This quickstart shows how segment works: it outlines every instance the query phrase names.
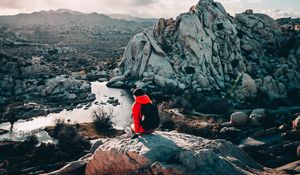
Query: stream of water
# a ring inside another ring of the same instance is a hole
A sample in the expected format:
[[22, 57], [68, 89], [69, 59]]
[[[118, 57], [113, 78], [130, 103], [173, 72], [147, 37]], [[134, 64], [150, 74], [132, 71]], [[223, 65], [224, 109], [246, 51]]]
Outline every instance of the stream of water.
[[[96, 94], [96, 99], [91, 106], [82, 106], [78, 108], [68, 111], [64, 110], [59, 113], [52, 113], [46, 116], [36, 117], [28, 121], [24, 120], [19, 120], [14, 124], [12, 132], [6, 134], [0, 135], [0, 141], [7, 140], [11, 140], [18, 141], [23, 140], [30, 134], [35, 134], [40, 141], [46, 141], [50, 139], [50, 136], [43, 129], [48, 126], [55, 126], [55, 120], [60, 119], [72, 124], [77, 123], [84, 123], [93, 121], [92, 115], [94, 110], [98, 110], [101, 108], [108, 112], [108, 111], [113, 110], [113, 121], [117, 129], [121, 129], [125, 127], [130, 122], [131, 118], [131, 106], [133, 102], [131, 95], [126, 91], [122, 89], [118, 89], [110, 88], [106, 87], [106, 82], [92, 82], [91, 85], [92, 89], [92, 93]], [[114, 106], [107, 103], [108, 97], [113, 97], [119, 100], [120, 105]], [[2, 123], [0, 126], [1, 129], [9, 130], [10, 126], [10, 123]]]

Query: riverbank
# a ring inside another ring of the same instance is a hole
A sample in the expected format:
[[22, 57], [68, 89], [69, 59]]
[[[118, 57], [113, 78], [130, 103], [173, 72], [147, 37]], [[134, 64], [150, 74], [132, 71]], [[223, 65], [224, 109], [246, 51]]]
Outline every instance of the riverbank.
[[[101, 138], [111, 138], [119, 136], [125, 133], [125, 131], [124, 130], [114, 129], [110, 131], [106, 132], [102, 132], [102, 133], [97, 131], [95, 126], [94, 123], [77, 123], [79, 124], [70, 125], [75, 128], [76, 132], [78, 133], [86, 139], [89, 140], [93, 140]], [[46, 127], [44, 130], [49, 133], [50, 136], [53, 136], [53, 134], [55, 126], [49, 126], [51, 127]]]
[[[101, 133], [97, 132], [93, 123], [82, 123], [73, 125], [63, 124], [45, 128], [49, 135], [55, 139], [56, 145], [52, 142], [44, 143], [40, 143], [35, 136], [29, 136], [26, 140], [22, 142], [4, 141], [0, 142], [0, 150], [1, 154], [0, 161], [0, 174], [39, 174], [53, 171], [64, 166], [70, 162], [78, 159], [88, 153], [91, 147], [92, 140], [102, 138], [112, 138], [126, 133], [122, 130], [118, 130], [114, 129], [109, 132]], [[80, 169], [77, 173], [84, 174], [84, 169]], [[70, 145], [74, 145], [71, 148]]]
[[[55, 119], [63, 120], [71, 124], [82, 123], [88, 123], [93, 121], [93, 112], [103, 109], [106, 111], [112, 111], [114, 116], [111, 120], [115, 123], [115, 127], [120, 129], [126, 126], [131, 119], [131, 112], [132, 98], [126, 90], [120, 89], [115, 89], [106, 87], [106, 82], [91, 82], [91, 91], [95, 96], [96, 99], [92, 102], [85, 105], [81, 104], [76, 108], [61, 111], [58, 113], [52, 113], [46, 116], [42, 116], [33, 118], [26, 120], [19, 120], [13, 123], [13, 132], [0, 135], [0, 140], [21, 140], [32, 131], [36, 132], [41, 131], [46, 127], [55, 125]], [[1, 123], [0, 128], [6, 130], [10, 130], [11, 124], [9, 123]]]

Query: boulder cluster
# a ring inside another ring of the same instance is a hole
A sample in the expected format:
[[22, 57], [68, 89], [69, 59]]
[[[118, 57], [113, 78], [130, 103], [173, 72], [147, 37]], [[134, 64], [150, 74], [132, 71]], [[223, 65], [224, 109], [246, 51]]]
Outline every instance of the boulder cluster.
[[159, 19], [155, 26], [147, 29], [143, 32], [136, 35], [128, 44], [125, 50], [122, 61], [117, 69], [113, 71], [113, 77], [107, 85], [111, 87], [142, 87], [150, 94], [170, 94], [179, 93], [200, 94], [208, 91], [214, 93], [220, 98], [233, 99], [240, 104], [251, 101], [250, 99], [263, 98], [260, 103], [265, 104], [273, 100], [280, 100], [284, 103], [298, 103], [300, 82], [299, 65], [300, 50], [299, 31], [282, 31], [279, 23], [266, 15], [246, 12], [232, 17], [225, 10], [221, 4], [212, 0], [201, 0], [188, 12], [180, 15], [175, 19]]
[[299, 159], [300, 139], [300, 115], [296, 111], [300, 112], [300, 107], [293, 107], [289, 108], [281, 108], [276, 110], [258, 109], [246, 111], [239, 111], [230, 115], [230, 122], [222, 123], [218, 138], [222, 138], [231, 141], [240, 147], [245, 151], [253, 158], [264, 166], [275, 168], [297, 160]]

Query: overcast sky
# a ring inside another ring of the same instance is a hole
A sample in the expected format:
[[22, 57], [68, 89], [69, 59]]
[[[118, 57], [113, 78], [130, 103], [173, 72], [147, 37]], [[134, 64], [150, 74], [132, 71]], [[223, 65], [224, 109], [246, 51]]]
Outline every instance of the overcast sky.
[[[0, 15], [9, 15], [21, 13], [27, 13], [44, 10], [54, 10], [64, 8], [88, 13], [93, 12], [108, 14], [129, 14], [133, 16], [144, 17], [153, 17], [157, 18], [162, 17], [175, 17], [181, 13], [187, 11], [189, 7], [197, 3], [199, 0], [0, 0]], [[266, 13], [274, 18], [290, 16], [295, 17], [300, 17], [300, 0], [215, 0], [222, 3], [228, 12], [233, 15], [241, 12], [247, 9], [252, 9], [256, 12], [261, 12]]]

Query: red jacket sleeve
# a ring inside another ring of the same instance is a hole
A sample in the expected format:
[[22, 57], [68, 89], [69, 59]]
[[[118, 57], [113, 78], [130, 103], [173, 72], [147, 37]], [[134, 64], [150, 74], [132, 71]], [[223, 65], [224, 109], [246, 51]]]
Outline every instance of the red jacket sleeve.
[[134, 127], [136, 128], [134, 128], [136, 133], [140, 133], [141, 123], [140, 125], [141, 115], [141, 105], [137, 103], [134, 103], [133, 107], [132, 108], [132, 114], [134, 123]]

